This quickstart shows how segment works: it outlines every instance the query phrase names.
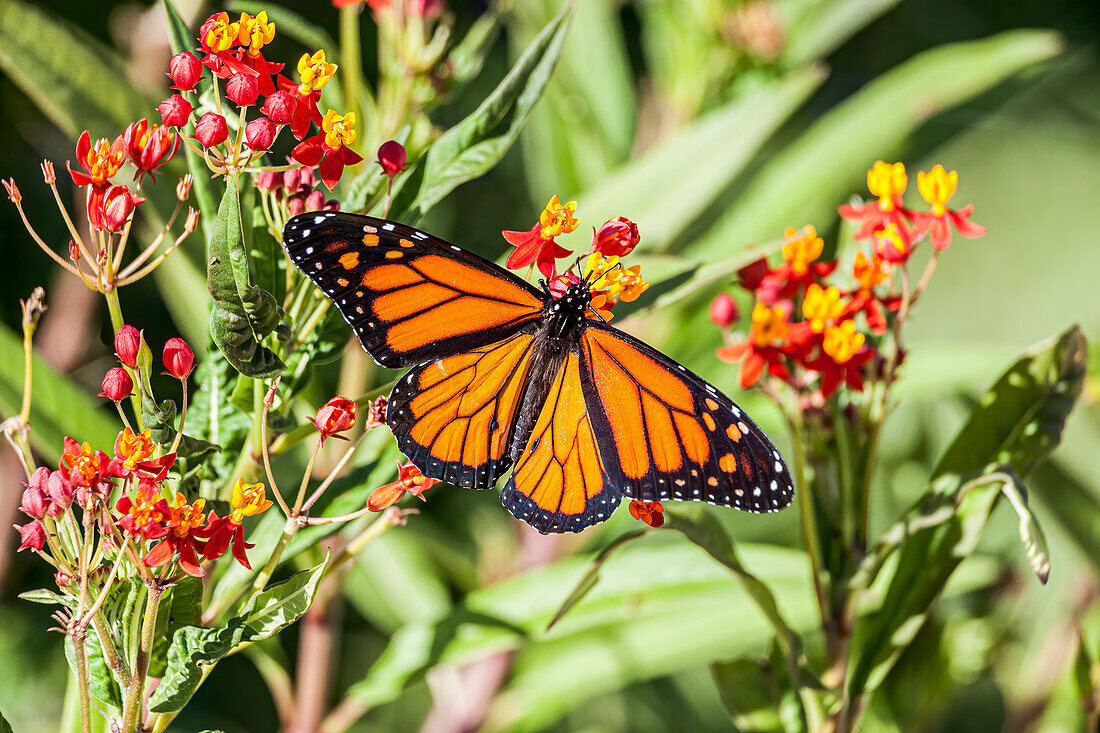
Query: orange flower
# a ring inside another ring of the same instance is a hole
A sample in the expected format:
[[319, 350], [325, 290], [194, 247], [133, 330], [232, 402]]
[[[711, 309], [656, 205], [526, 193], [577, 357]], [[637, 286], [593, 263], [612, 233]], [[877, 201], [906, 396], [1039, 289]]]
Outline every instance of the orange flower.
[[660, 528], [664, 523], [664, 508], [660, 501], [652, 501], [632, 500], [628, 506], [628, 510], [633, 518], [642, 522], [653, 528]]
[[918, 172], [918, 188], [922, 196], [932, 207], [929, 212], [915, 214], [917, 234], [930, 233], [930, 242], [935, 249], [945, 249], [950, 246], [952, 238], [952, 227], [962, 236], [968, 238], [977, 238], [987, 233], [985, 228], [968, 221], [973, 211], [973, 205], [968, 205], [960, 210], [953, 210], [947, 207], [947, 202], [954, 194], [957, 186], [958, 176], [956, 171], [946, 171], [942, 165], [936, 165], [930, 172]]
[[177, 493], [174, 503], [170, 506], [167, 524], [168, 531], [164, 538], [145, 556], [144, 563], [147, 567], [159, 567], [168, 563], [177, 552], [180, 567], [185, 573], [194, 577], [202, 577], [204, 573], [199, 563], [198, 553], [203, 551], [204, 547], [202, 528], [206, 522], [205, 499], [200, 498], [190, 505], [182, 493]]
[[438, 483], [438, 479], [432, 479], [424, 476], [418, 468], [409, 461], [404, 464], [398, 464], [398, 476], [397, 480], [374, 490], [368, 498], [367, 507], [371, 512], [379, 512], [391, 506], [401, 500], [406, 493], [411, 493], [424, 501], [423, 491]]
[[244, 568], [251, 569], [245, 551], [255, 546], [244, 541], [243, 522], [245, 517], [258, 515], [272, 506], [272, 502], [266, 499], [264, 483], [247, 484], [242, 478], [238, 478], [232, 492], [231, 501], [231, 513], [221, 519], [212, 510], [209, 524], [205, 532], [209, 539], [204, 549], [204, 555], [212, 560], [221, 556], [232, 543], [233, 556]]

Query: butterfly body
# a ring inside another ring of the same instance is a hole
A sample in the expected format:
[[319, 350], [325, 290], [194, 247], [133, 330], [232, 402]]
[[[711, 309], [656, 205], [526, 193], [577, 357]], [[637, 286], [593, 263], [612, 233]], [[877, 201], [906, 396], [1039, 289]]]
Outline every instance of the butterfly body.
[[781, 456], [761, 430], [730, 400], [701, 378], [636, 339], [605, 324], [590, 307], [591, 293], [587, 282], [571, 284], [560, 298], [539, 290], [486, 260], [410, 227], [368, 217], [326, 212], [295, 216], [285, 227], [284, 244], [292, 260], [333, 300], [372, 357], [386, 368], [412, 367], [394, 386], [387, 408], [387, 421], [402, 451], [426, 476], [473, 488], [491, 488], [512, 469], [500, 497], [509, 511], [542, 532], [577, 531], [608, 518], [624, 497], [648, 500], [696, 500], [758, 512], [775, 511], [789, 505], [794, 490]]

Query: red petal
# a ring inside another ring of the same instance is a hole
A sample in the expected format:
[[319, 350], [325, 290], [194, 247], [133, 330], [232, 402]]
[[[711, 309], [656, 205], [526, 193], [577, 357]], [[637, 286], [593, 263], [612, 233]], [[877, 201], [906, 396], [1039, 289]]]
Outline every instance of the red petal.
[[334, 189], [342, 174], [344, 166], [344, 163], [341, 155], [330, 152], [321, 160], [319, 171], [322, 180], [330, 191]]
[[159, 543], [148, 553], [144, 559], [144, 564], [148, 567], [159, 567], [165, 564], [171, 559], [173, 552], [173, 548], [168, 540], [164, 540]]
[[746, 388], [750, 387], [758, 381], [763, 371], [765, 364], [765, 360], [758, 354], [752, 351], [742, 364], [740, 372], [740, 383], [742, 388]]
[[292, 150], [291, 155], [293, 159], [304, 165], [311, 166], [316, 166], [321, 160], [324, 155], [323, 140], [323, 136], [317, 134], [303, 141]]

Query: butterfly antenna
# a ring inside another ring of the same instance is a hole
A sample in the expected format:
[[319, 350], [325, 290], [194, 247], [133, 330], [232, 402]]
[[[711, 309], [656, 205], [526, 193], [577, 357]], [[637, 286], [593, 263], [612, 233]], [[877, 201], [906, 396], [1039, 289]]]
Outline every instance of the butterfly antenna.
[[608, 322], [596, 308], [589, 306], [589, 310], [590, 310], [596, 315], [599, 320], [605, 324]]
[[541, 289], [548, 295], [552, 295], [547, 280], [541, 277], [538, 282]]

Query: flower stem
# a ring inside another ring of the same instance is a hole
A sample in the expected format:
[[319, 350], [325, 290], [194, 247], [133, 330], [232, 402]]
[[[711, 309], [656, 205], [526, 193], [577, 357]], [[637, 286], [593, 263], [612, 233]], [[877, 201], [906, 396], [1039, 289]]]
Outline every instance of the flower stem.
[[74, 646], [77, 668], [77, 680], [79, 695], [81, 726], [82, 731], [91, 731], [89, 674], [88, 669], [86, 643], [87, 629], [79, 624], [71, 633]]
[[122, 733], [135, 733], [138, 729], [143, 702], [143, 695], [155, 633], [158, 610], [163, 591], [156, 583], [148, 586], [148, 594], [142, 622], [140, 643], [134, 664], [134, 671], [130, 686], [126, 689], [123, 705]]
[[829, 602], [824, 590], [822, 557], [811, 491], [806, 474], [806, 460], [801, 409], [796, 405], [789, 411], [794, 453], [795, 469], [798, 481], [796, 492], [799, 502], [800, 519], [803, 539], [810, 562], [813, 581], [823, 623], [827, 623], [831, 615]]

